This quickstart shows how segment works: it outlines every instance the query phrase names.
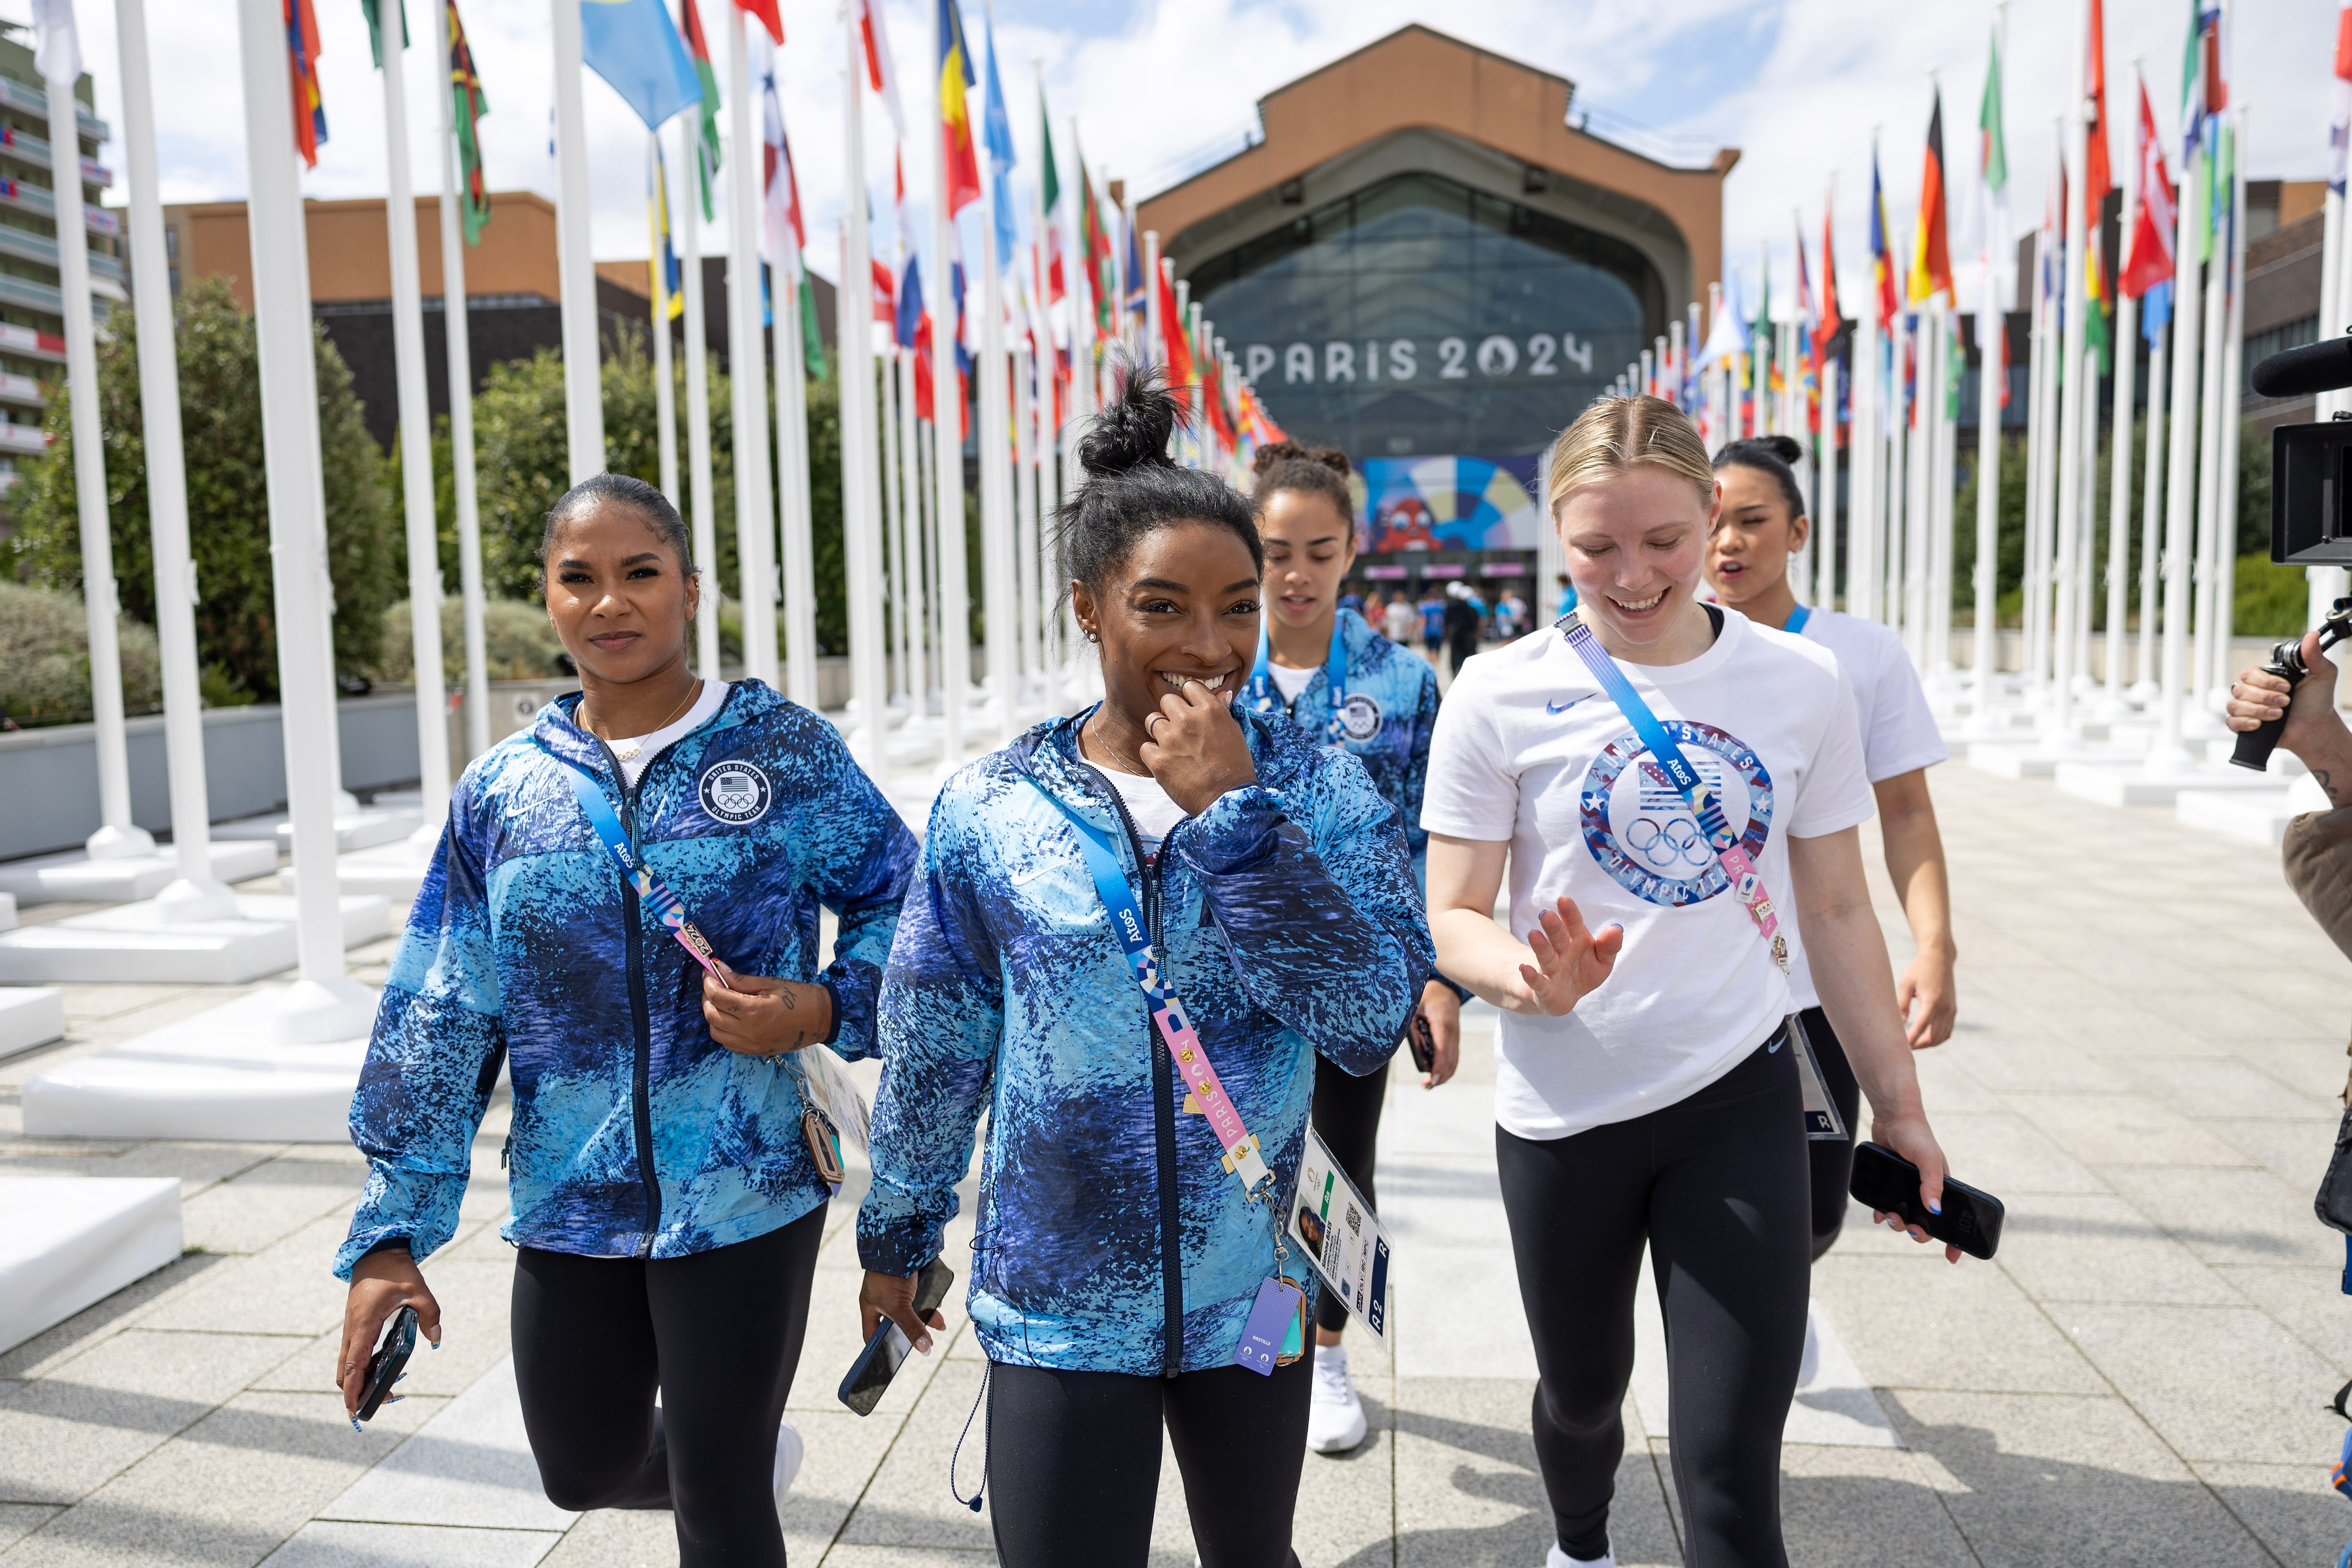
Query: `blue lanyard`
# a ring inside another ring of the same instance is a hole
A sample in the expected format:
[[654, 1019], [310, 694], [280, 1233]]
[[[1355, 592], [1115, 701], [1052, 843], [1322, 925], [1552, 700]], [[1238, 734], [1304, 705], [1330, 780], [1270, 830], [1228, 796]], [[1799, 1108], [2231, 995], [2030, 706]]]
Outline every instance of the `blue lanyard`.
[[1150, 944], [1149, 927], [1109, 837], [1032, 778], [1031, 782], [1068, 821], [1152, 1020], [1180, 1075], [1224, 1149], [1223, 1166], [1241, 1182], [1245, 1197], [1255, 1199], [1259, 1185], [1271, 1176], [1255, 1136], [1248, 1132], [1227, 1097], [1182, 1005], [1161, 975]]
[[[1334, 625], [1325, 667], [1329, 711], [1324, 732], [1327, 743], [1339, 744], [1345, 740], [1345, 727], [1347, 653], [1339, 612], [1335, 611]], [[1285, 706], [1272, 684], [1270, 674], [1270, 634], [1262, 612], [1261, 633], [1253, 669], [1244, 694], [1255, 712], [1270, 713]]]
[[712, 946], [688, 915], [681, 900], [643, 862], [629, 842], [621, 821], [604, 795], [599, 779], [577, 765], [559, 758], [564, 764], [579, 804], [607, 851], [617, 863], [625, 879], [635, 886], [640, 901], [711, 975], [727, 984], [717, 967]]
[[1810, 608], [1799, 603], [1794, 608], [1783, 624], [1782, 630], [1793, 635], [1801, 635], [1810, 617]]

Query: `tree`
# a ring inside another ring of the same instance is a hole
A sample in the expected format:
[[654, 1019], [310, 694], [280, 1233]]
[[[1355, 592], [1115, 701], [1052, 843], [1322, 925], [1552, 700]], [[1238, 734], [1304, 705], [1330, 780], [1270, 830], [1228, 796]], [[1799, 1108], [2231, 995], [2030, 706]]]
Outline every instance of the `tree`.
[[[217, 277], [191, 286], [174, 310], [192, 551], [196, 563], [198, 657], [226, 679], [265, 700], [274, 700], [278, 686], [268, 502], [254, 322]], [[314, 328], [337, 674], [354, 674], [378, 659], [383, 605], [399, 584], [396, 521], [381, 451], [368, 436], [349, 370], [330, 340]], [[99, 346], [100, 402], [114, 565], [125, 613], [152, 626], [155, 597], [134, 317], [117, 311]], [[9, 574], [41, 586], [79, 594], [83, 588], [68, 400], [61, 381], [46, 388], [47, 453], [25, 465], [10, 506], [17, 529], [5, 546]]]

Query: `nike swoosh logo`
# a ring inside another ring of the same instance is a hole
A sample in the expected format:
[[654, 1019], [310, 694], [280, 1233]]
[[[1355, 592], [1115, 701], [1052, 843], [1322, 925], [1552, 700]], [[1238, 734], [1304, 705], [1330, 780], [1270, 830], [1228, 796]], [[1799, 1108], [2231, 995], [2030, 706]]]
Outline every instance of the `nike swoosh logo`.
[[1581, 696], [1565, 703], [1547, 701], [1547, 712], [1555, 716], [1564, 713], [1587, 698]]
[[1056, 869], [1055, 865], [1050, 862], [1034, 866], [1024, 873], [1013, 874], [1010, 880], [1013, 885], [1019, 886], [1033, 881]]
[[1777, 1035], [1768, 1045], [1768, 1053], [1776, 1053], [1780, 1049], [1784, 1037]]

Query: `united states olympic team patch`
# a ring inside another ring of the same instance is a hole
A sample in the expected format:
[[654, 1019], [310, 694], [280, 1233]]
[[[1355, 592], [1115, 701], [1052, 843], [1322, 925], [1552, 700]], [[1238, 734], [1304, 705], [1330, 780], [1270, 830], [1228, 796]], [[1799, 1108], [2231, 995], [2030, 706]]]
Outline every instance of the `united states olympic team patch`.
[[738, 827], [756, 821], [765, 815], [772, 801], [772, 789], [763, 772], [754, 763], [730, 758], [715, 764], [704, 771], [699, 781], [699, 799], [706, 812], [716, 821]]

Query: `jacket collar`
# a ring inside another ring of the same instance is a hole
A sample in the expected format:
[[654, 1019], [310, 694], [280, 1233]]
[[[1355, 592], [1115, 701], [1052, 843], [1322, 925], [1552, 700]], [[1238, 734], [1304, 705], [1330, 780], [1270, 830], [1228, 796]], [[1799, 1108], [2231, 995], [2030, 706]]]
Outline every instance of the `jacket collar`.
[[[585, 694], [575, 692], [560, 695], [544, 706], [534, 717], [531, 733], [534, 743], [555, 758], [617, 785], [611, 774], [605, 749], [597, 737], [577, 726], [576, 714]], [[703, 735], [749, 723], [787, 706], [787, 700], [755, 678], [747, 677], [734, 682], [717, 714], [691, 734]]]
[[[1076, 744], [1078, 728], [1094, 710], [1090, 707], [1078, 714], [1048, 720], [1025, 732], [1010, 748], [1016, 767], [1041, 788], [1097, 826], [1115, 830], [1120, 821], [1109, 791], [1091, 764], [1080, 758]], [[1247, 738], [1259, 784], [1279, 789], [1294, 779], [1315, 752], [1294, 724], [1272, 722], [1260, 715], [1235, 713]]]

